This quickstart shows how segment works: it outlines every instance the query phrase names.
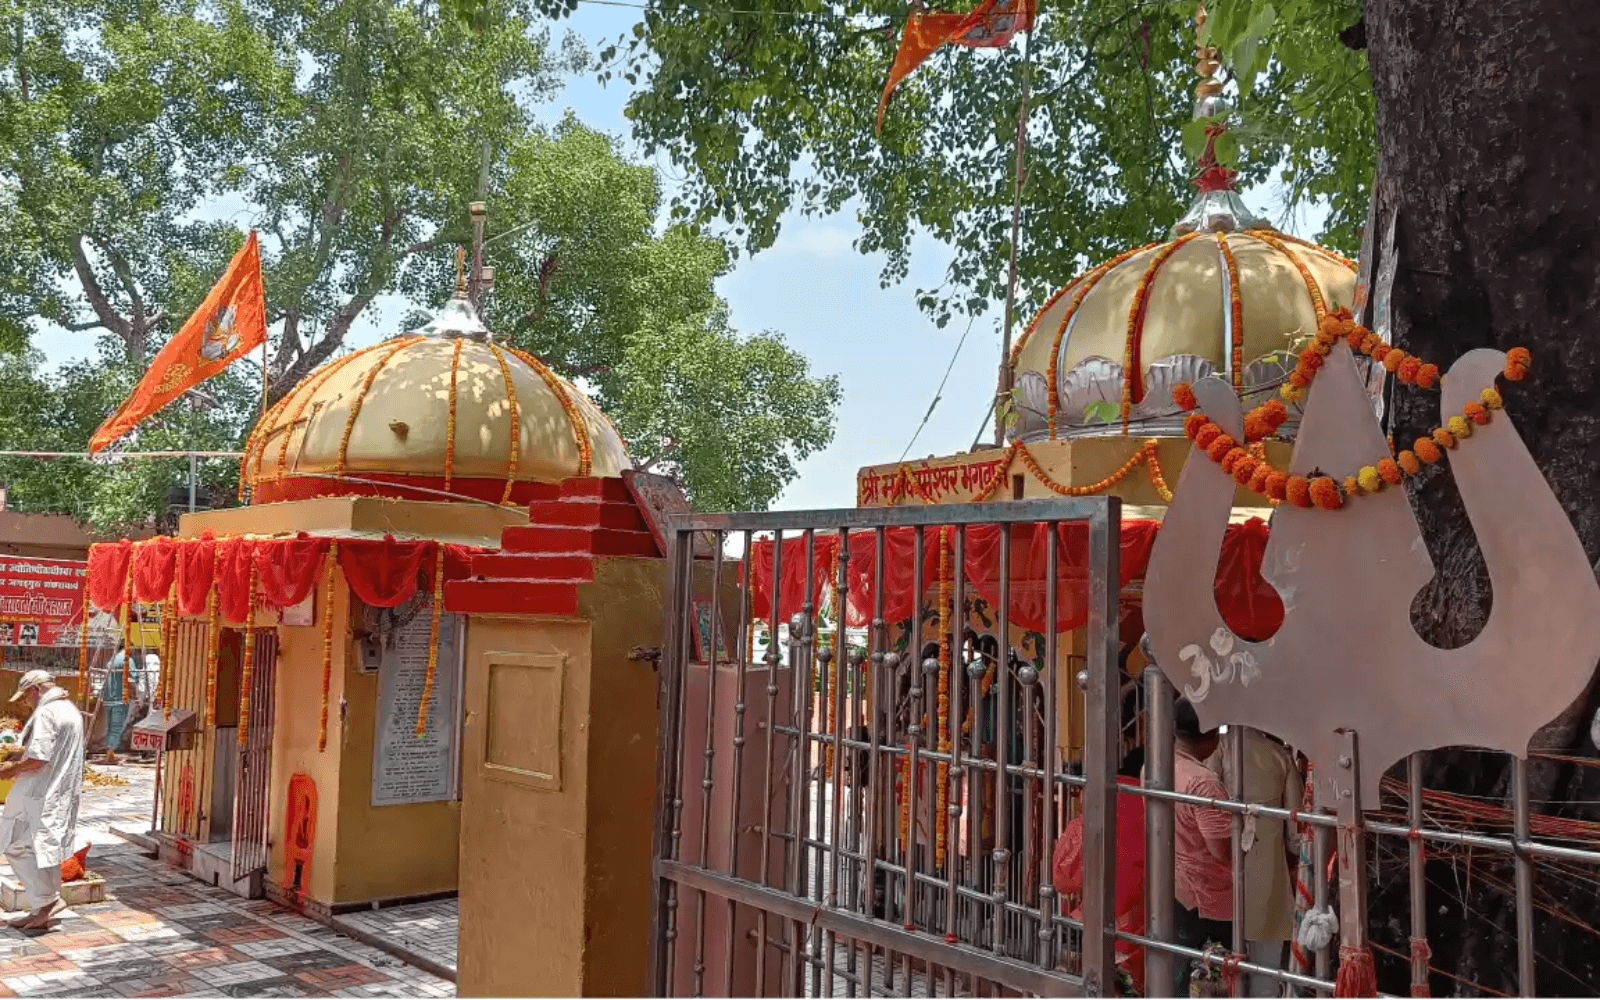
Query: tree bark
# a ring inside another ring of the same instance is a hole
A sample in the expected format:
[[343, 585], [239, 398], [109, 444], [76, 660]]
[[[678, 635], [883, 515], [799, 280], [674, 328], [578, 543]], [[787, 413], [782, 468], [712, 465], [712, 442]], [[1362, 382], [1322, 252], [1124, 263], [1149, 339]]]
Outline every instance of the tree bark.
[[[1397, 265], [1391, 308], [1395, 343], [1443, 368], [1470, 348], [1527, 346], [1535, 358], [1529, 379], [1503, 388], [1509, 414], [1575, 525], [1592, 561], [1600, 556], [1600, 326], [1600, 63], [1592, 48], [1600, 33], [1600, 6], [1586, 0], [1366, 0], [1363, 21], [1376, 98], [1378, 219], [1397, 213]], [[1423, 634], [1447, 649], [1462, 646], [1482, 629], [1492, 598], [1485, 567], [1449, 469], [1424, 476], [1412, 495], [1438, 576], [1417, 598], [1412, 610]], [[1434, 965], [1503, 992], [1528, 994], [1516, 981], [1514, 901], [1475, 877], [1462, 882], [1459, 861], [1455, 877], [1430, 864], [1429, 931], [1435, 947]], [[1538, 988], [1545, 995], [1594, 994], [1600, 986], [1593, 941], [1570, 924], [1537, 914]], [[1506, 761], [1480, 753], [1453, 751], [1430, 755], [1428, 785], [1499, 797], [1508, 790]], [[1545, 764], [1531, 772], [1532, 799], [1595, 800], [1600, 769]], [[1586, 726], [1595, 709], [1592, 693], [1547, 726], [1533, 744], [1593, 757]], [[1400, 448], [1441, 423], [1436, 395], [1404, 391], [1396, 396], [1393, 433]], [[1539, 887], [1591, 927], [1600, 922], [1597, 894], [1541, 865]], [[1371, 924], [1380, 942], [1403, 952], [1408, 901], [1403, 890], [1373, 897]], [[1392, 962], [1382, 988], [1405, 993], [1404, 971]], [[1509, 859], [1495, 859], [1482, 870], [1510, 882]], [[1600, 819], [1592, 805], [1570, 805], [1564, 814]], [[1507, 664], [1509, 678], [1538, 664]], [[1461, 988], [1436, 975], [1434, 991]]]

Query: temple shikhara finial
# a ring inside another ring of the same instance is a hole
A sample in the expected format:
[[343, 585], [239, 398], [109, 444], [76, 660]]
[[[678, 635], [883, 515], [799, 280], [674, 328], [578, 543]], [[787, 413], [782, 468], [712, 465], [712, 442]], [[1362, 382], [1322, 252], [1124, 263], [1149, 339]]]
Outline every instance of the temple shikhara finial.
[[1194, 21], [1196, 26], [1195, 67], [1198, 78], [1194, 119], [1207, 122], [1205, 147], [1197, 160], [1192, 182], [1200, 193], [1173, 229], [1174, 236], [1197, 232], [1230, 232], [1255, 229], [1272, 230], [1271, 223], [1247, 209], [1235, 186], [1236, 171], [1218, 160], [1216, 153], [1217, 142], [1228, 130], [1228, 120], [1232, 110], [1223, 93], [1225, 84], [1217, 78], [1221, 67], [1218, 48], [1209, 44], [1206, 34], [1207, 12], [1203, 1], [1197, 5]]

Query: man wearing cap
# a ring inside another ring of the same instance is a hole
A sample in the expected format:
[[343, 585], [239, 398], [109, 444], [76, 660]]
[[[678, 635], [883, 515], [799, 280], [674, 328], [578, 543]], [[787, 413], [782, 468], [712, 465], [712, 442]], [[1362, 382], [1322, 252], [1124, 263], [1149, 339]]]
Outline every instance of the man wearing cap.
[[33, 712], [22, 733], [22, 757], [0, 764], [0, 780], [13, 779], [13, 786], [0, 813], [0, 842], [15, 874], [27, 892], [32, 911], [25, 916], [11, 921], [11, 926], [27, 930], [48, 930], [50, 917], [60, 904], [60, 865], [73, 853], [84, 766], [84, 734], [82, 717], [65, 690], [56, 686], [47, 671], [31, 670], [22, 677], [12, 701], [25, 701]]

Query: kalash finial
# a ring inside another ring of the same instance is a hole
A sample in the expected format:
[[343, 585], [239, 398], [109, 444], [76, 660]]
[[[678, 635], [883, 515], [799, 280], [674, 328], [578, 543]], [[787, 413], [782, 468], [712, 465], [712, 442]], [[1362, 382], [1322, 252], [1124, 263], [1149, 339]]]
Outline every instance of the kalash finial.
[[1195, 232], [1230, 232], [1249, 229], [1272, 229], [1271, 223], [1249, 210], [1235, 188], [1235, 172], [1216, 161], [1215, 146], [1217, 139], [1227, 131], [1226, 116], [1232, 109], [1222, 95], [1223, 83], [1215, 78], [1220, 68], [1218, 49], [1206, 43], [1204, 30], [1207, 18], [1204, 0], [1199, 1], [1195, 17], [1196, 33], [1196, 71], [1201, 80], [1196, 88], [1195, 119], [1200, 120], [1214, 119], [1206, 128], [1206, 145], [1196, 163], [1197, 173], [1193, 182], [1200, 192], [1173, 229], [1174, 236]]
[[466, 264], [467, 254], [465, 248], [458, 246], [456, 252], [456, 281], [454, 294], [426, 324], [414, 332], [426, 336], [445, 338], [467, 338], [482, 341], [493, 336], [482, 321], [470, 300], [466, 275]]

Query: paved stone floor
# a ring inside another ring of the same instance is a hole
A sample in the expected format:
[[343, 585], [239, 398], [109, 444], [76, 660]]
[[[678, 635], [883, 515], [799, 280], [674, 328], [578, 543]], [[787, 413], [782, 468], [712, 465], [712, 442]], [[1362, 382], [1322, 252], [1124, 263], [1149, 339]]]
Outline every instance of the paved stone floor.
[[120, 997], [453, 997], [454, 985], [388, 954], [265, 901], [245, 901], [172, 870], [110, 833], [110, 826], [147, 830], [154, 770], [139, 765], [95, 769], [129, 779], [126, 787], [86, 786], [80, 812], [79, 833], [93, 845], [88, 866], [107, 880], [108, 900], [65, 910], [51, 933], [32, 935], [0, 927], [0, 996]]
[[358, 911], [342, 914], [335, 918], [335, 924], [342, 928], [348, 926], [363, 934], [384, 939], [403, 949], [453, 973], [457, 969], [459, 912], [458, 899], [452, 897], [439, 900], [388, 907], [374, 911]]

